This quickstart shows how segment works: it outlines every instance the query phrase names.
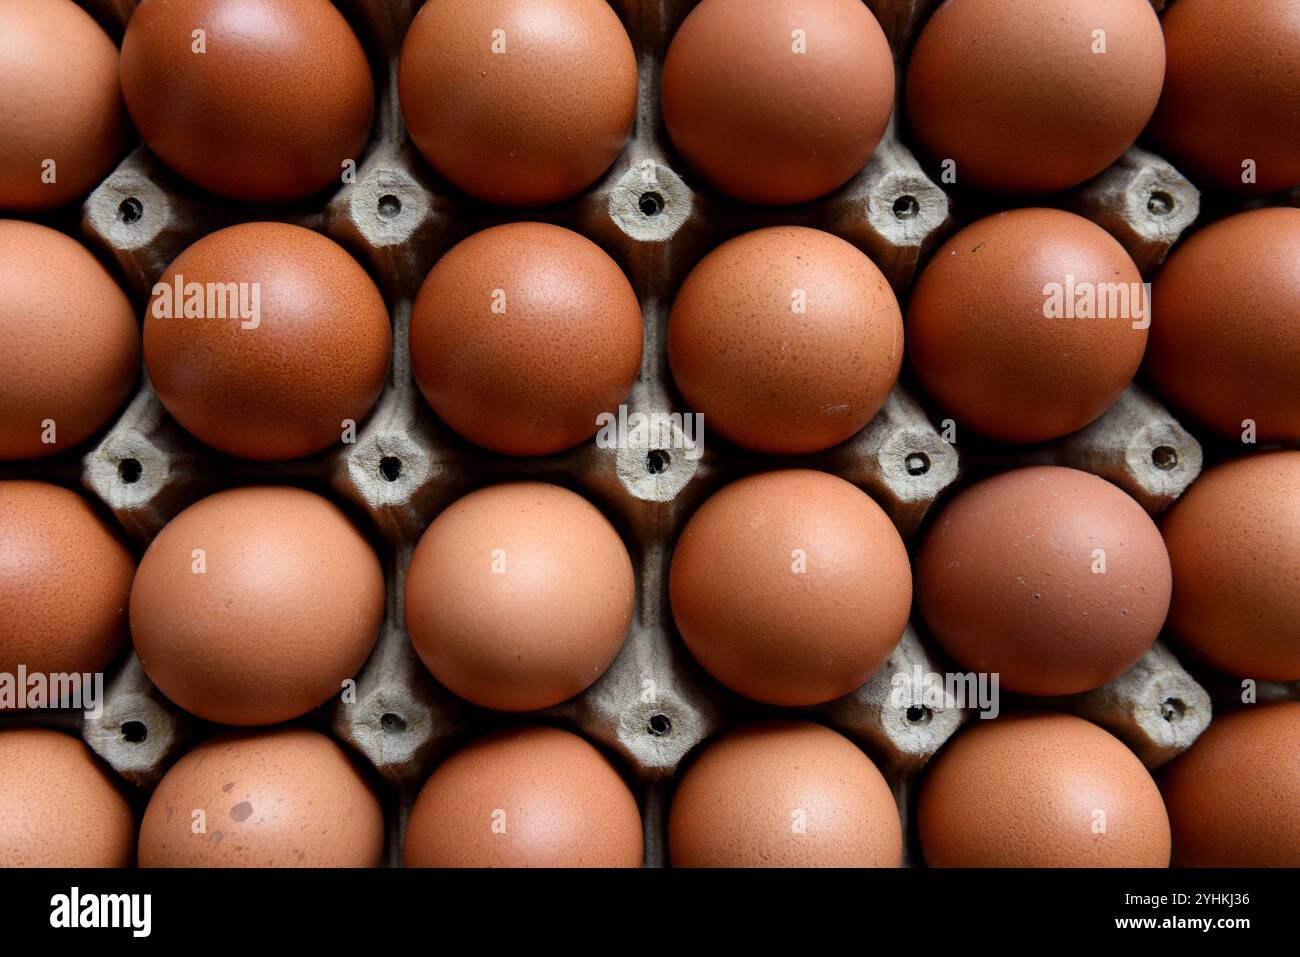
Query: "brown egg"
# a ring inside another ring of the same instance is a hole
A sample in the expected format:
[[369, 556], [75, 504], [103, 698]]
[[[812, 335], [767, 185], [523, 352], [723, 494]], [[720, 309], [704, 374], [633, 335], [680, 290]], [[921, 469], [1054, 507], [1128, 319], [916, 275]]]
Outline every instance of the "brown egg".
[[902, 856], [902, 830], [897, 806], [887, 783], [870, 759], [845, 737], [818, 724], [784, 719], [743, 725], [708, 743], [683, 776], [672, 801], [669, 823], [669, 844], [672, 865], [678, 867], [898, 867]]
[[1195, 232], [1167, 261], [1153, 285], [1153, 321], [1146, 370], [1154, 384], [1169, 400], [1221, 434], [1240, 440], [1251, 422], [1256, 440], [1294, 441], [1300, 439], [1300, 208], [1265, 208], [1231, 216]]
[[132, 305], [113, 278], [89, 251], [66, 235], [34, 223], [0, 219], [0, 460], [43, 457], [76, 446], [103, 427], [128, 397], [139, 373], [141, 335]]
[[301, 728], [287, 727], [222, 735], [193, 748], [167, 772], [151, 798], [139, 831], [140, 867], [376, 867], [381, 863], [385, 833], [382, 809], [369, 783], [345, 749], [324, 735]]
[[793, 6], [784, 0], [703, 0], [690, 13], [673, 38], [664, 63], [661, 98], [663, 117], [674, 146], [691, 168], [716, 189], [742, 202], [769, 205], [794, 204], [824, 196], [861, 171], [881, 139], [892, 112], [895, 83], [892, 54], [882, 29], [868, 7], [857, 0], [806, 0]]
[[597, 180], [620, 154], [632, 125], [637, 99], [637, 61], [628, 35], [607, 0], [565, 0], [561, 3], [532, 0], [437, 0], [423, 4], [408, 32], [399, 57], [399, 91], [404, 118], [414, 144], [436, 170], [458, 188], [484, 201], [515, 206], [543, 205], [571, 197]]
[[638, 299], [618, 265], [594, 243], [562, 227], [537, 223], [514, 223], [484, 230], [455, 245], [434, 267], [419, 290], [410, 321], [411, 359], [416, 380], [426, 399], [447, 425], [469, 440], [493, 451], [516, 455], [538, 455], [564, 450], [594, 435], [600, 414], [613, 411], [628, 396], [640, 366], [644, 340]]
[[121, 82], [129, 113], [150, 149], [184, 178], [220, 196], [252, 202], [280, 202], [303, 198], [329, 187], [341, 187], [346, 161], [360, 162], [374, 115], [374, 91], [368, 59], [352, 29], [331, 0], [143, 0], [132, 16], [122, 43]]
[[136, 828], [135, 818], [116, 781], [79, 739], [50, 729], [0, 729], [0, 831], [0, 867], [43, 867], [76, 868], [130, 867], [134, 860]]
[[675, 381], [687, 403], [704, 415], [710, 429], [745, 448], [776, 454], [812, 452], [837, 444], [859, 431], [880, 410], [897, 378], [903, 354], [903, 324], [897, 301], [881, 271], [858, 248], [828, 233], [801, 227], [773, 227], [744, 234], [715, 249], [692, 270], [675, 299], [668, 330], [668, 354]]
[[455, 694], [482, 706], [507, 711], [522, 711], [550, 706], [573, 697], [602, 675], [620, 651], [631, 620], [636, 589], [631, 562], [622, 540], [607, 519], [583, 497], [557, 486], [534, 482], [516, 482], [473, 491], [442, 512], [423, 534], [413, 554], [407, 576], [405, 594], [406, 625], [418, 655], [436, 678]]
[[346, 430], [365, 418], [380, 395], [387, 376], [392, 336], [384, 300], [368, 274], [341, 246], [311, 230], [279, 223], [248, 223], [213, 232], [182, 252], [157, 282], [143, 323], [146, 367], [163, 404], [184, 428], [207, 444], [230, 454], [265, 460], [289, 459], [317, 452], [339, 442]]
[[994, 720], [973, 720], [933, 760], [921, 786], [917, 815], [924, 862], [933, 867], [1167, 867], [1170, 859], [1170, 824], [1159, 790], [1144, 766], [1122, 742], [1091, 722], [1069, 715], [1049, 712], [1008, 713]]
[[109, 523], [81, 496], [65, 488], [42, 482], [16, 480], [0, 482], [0, 674], [16, 675], [21, 665], [31, 674], [79, 674], [103, 672], [127, 642], [127, 607], [136, 561]]
[[383, 575], [376, 554], [342, 511], [321, 496], [296, 488], [262, 486], [220, 491], [185, 509], [162, 529], [142, 558], [130, 596], [130, 618], [133, 641], [142, 666], [158, 688], [180, 707], [209, 720], [235, 725], [268, 724], [292, 719], [323, 704], [360, 670], [377, 638], [385, 603]]
[[1131, 147], [1157, 107], [1164, 75], [1165, 54], [1159, 22], [1149, 0], [1074, 0], [1066, 5], [1033, 0], [947, 0], [927, 22], [911, 54], [905, 89], [908, 122], [924, 150], [938, 162], [952, 162], [956, 183], [1006, 193], [1043, 194], [1071, 187], [1103, 171]]
[[1160, 775], [1161, 788], [1172, 826], [1174, 867], [1300, 867], [1300, 702], [1249, 705], [1229, 714], [1218, 714], [1190, 750], [1171, 763]]
[[1035, 442], [1055, 438], [1084, 427], [1108, 410], [1137, 373], [1146, 345], [1150, 314], [1141, 276], [1125, 249], [1103, 229], [1084, 218], [1060, 210], [1034, 208], [998, 213], [965, 227], [938, 250], [914, 287], [907, 317], [908, 348], [912, 364], [925, 390], [965, 428], [1008, 442]]
[[864, 492], [842, 479], [813, 470], [783, 470], [750, 476], [731, 483], [706, 501], [690, 519], [676, 544], [669, 575], [670, 600], [677, 628], [695, 659], [716, 679], [741, 695], [773, 705], [806, 706], [840, 697], [859, 687], [879, 669], [900, 639], [908, 618], [913, 590], [906, 548], [889, 518]]
[[0, 116], [0, 209], [23, 210], [49, 209], [83, 199], [108, 172], [125, 148], [130, 129], [118, 82], [118, 51], [112, 40], [84, 10], [71, 0], [5, 0], [0, 6]]
[[1173, 570], [1173, 595], [1168, 628], [1175, 638], [1204, 662], [1230, 675], [1261, 680], [1300, 681], [1300, 451], [1283, 451], [1247, 456], [1218, 466], [1204, 473], [1164, 517], [1162, 528]]
[[1246, 15], [1239, 0], [1179, 0], [1161, 16], [1169, 59], [1163, 93], [1152, 124], [1152, 133], [1179, 168], [1202, 185], [1241, 192], [1265, 193], [1300, 185], [1300, 16], [1293, 0], [1255, 0]]
[[607, 757], [583, 739], [566, 731], [541, 726], [506, 730], [477, 739], [442, 763], [423, 787], [411, 811], [406, 833], [404, 862], [407, 867], [640, 867], [643, 856], [642, 823], [635, 798]]
[[1170, 562], [1156, 525], [1133, 499], [1105, 480], [1070, 468], [1032, 467], [1002, 473], [961, 492], [936, 518], [918, 554], [915, 570], [919, 609], [936, 641], [966, 670], [999, 673], [1003, 688], [1035, 695], [1067, 695], [1098, 687], [1124, 673], [1140, 659], [1158, 635], [1169, 607], [1171, 588]]

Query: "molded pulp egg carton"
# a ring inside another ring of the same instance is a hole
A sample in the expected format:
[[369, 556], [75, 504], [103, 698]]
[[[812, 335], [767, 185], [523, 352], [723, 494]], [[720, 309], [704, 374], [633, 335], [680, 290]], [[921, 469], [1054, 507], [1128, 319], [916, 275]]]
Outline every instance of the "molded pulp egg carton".
[[[640, 62], [640, 99], [633, 135], [615, 166], [587, 193], [542, 211], [492, 208], [459, 195], [436, 176], [407, 141], [396, 96], [396, 53], [421, 0], [337, 0], [372, 58], [379, 98], [375, 131], [352, 184], [314, 202], [256, 208], [217, 200], [178, 179], [143, 147], [135, 149], [84, 203], [79, 237], [111, 259], [142, 314], [151, 285], [179, 251], [213, 230], [241, 221], [277, 219], [317, 229], [343, 244], [367, 267], [387, 299], [394, 326], [394, 357], [388, 386], [353, 444], [291, 463], [257, 463], [222, 456], [192, 439], [168, 417], [147, 381], [104, 435], [86, 451], [0, 468], [0, 475], [36, 477], [82, 485], [105, 502], [140, 550], [179, 510], [216, 488], [256, 482], [288, 482], [316, 489], [349, 509], [380, 551], [388, 587], [387, 614], [379, 642], [357, 680], [357, 702], [328, 704], [303, 720], [346, 741], [373, 765], [390, 814], [389, 863], [400, 862], [401, 830], [409, 804], [439, 758], [454, 746], [493, 726], [540, 719], [576, 730], [608, 753], [638, 793], [645, 820], [647, 865], [666, 864], [665, 821], [675, 770], [705, 739], [738, 720], [775, 713], [724, 690], [696, 665], [673, 629], [665, 576], [677, 533], [701, 500], [739, 475], [766, 468], [806, 466], [833, 472], [869, 492], [910, 542], [933, 505], [970, 477], [1031, 462], [1084, 468], [1121, 486], [1155, 516], [1181, 494], [1202, 468], [1202, 445], [1141, 385], [1132, 386], [1109, 413], [1077, 434], [1041, 446], [1014, 448], [980, 440], [951, 445], [940, 435], [939, 416], [905, 379], [862, 433], [823, 454], [778, 459], [743, 452], [710, 435], [698, 462], [670, 447], [599, 449], [593, 439], [565, 453], [530, 459], [493, 455], [465, 443], [436, 420], [413, 383], [406, 337], [412, 298], [438, 256], [466, 235], [498, 223], [538, 218], [574, 229], [601, 245], [625, 270], [641, 301], [647, 336], [642, 369], [628, 404], [631, 411], [685, 412], [666, 365], [667, 312], [685, 274], [708, 250], [739, 232], [774, 224], [816, 225], [856, 244], [880, 266], [903, 301], [926, 256], [960, 224], [991, 210], [988, 197], [949, 196], [929, 177], [893, 124], [867, 167], [847, 185], [821, 201], [786, 209], [741, 207], [703, 188], [673, 153], [658, 113], [658, 74], [669, 40], [696, 0], [611, 0], [633, 40]], [[533, 715], [498, 715], [464, 703], [442, 688], [418, 661], [403, 627], [404, 573], [419, 534], [442, 508], [476, 487], [515, 477], [570, 486], [598, 504], [630, 547], [639, 585], [634, 620], [622, 651], [606, 674], [577, 698]], [[859, 742], [891, 781], [907, 822], [911, 780], [967, 717], [960, 709], [898, 706], [890, 700], [892, 675], [949, 670], [915, 623], [875, 678], [850, 695], [806, 712]], [[1152, 768], [1189, 746], [1210, 721], [1210, 696], [1159, 642], [1130, 672], [1098, 691], [1042, 703], [1088, 717], [1119, 735]], [[1108, 171], [1074, 191], [1039, 201], [1086, 215], [1116, 235], [1148, 277], [1199, 213], [1197, 190], [1162, 158], [1135, 147]], [[81, 725], [82, 735], [121, 775], [147, 793], [186, 747], [215, 728], [180, 711], [154, 688], [130, 653], [108, 679], [105, 712]], [[900, 60], [937, 0], [869, 0]], [[119, 41], [136, 0], [82, 0]], [[909, 837], [909, 860], [920, 861]]]

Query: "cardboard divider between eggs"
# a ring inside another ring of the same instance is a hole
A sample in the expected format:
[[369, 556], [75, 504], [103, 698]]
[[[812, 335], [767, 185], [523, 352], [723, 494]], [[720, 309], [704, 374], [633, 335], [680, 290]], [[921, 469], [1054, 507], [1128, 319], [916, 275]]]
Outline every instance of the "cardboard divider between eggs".
[[[182, 508], [221, 485], [284, 481], [308, 485], [351, 507], [380, 549], [388, 589], [387, 612], [377, 647], [356, 680], [355, 700], [331, 702], [316, 716], [367, 759], [401, 799], [402, 813], [441, 754], [486, 726], [540, 719], [572, 727], [603, 748], [636, 783], [645, 816], [648, 864], [665, 864], [665, 819], [675, 771], [707, 737], [740, 720], [773, 712], [724, 690], [696, 664], [674, 631], [666, 579], [677, 534], [697, 506], [720, 486], [751, 471], [807, 466], [835, 473], [870, 493], [909, 541], [935, 505], [967, 476], [1029, 464], [1064, 464], [1108, 478], [1157, 515], [1190, 485], [1201, 468], [1201, 445], [1156, 399], [1136, 384], [1099, 421], [1062, 440], [1024, 449], [944, 437], [941, 415], [902, 381], [872, 422], [851, 440], [819, 454], [778, 459], [749, 453], [710, 437], [698, 461], [676, 445], [599, 448], [593, 439], [567, 452], [528, 460], [483, 453], [451, 433], [430, 411], [413, 380], [406, 338], [413, 297], [436, 259], [461, 237], [498, 223], [538, 218], [574, 229], [601, 245], [624, 268], [641, 302], [647, 337], [642, 369], [627, 404], [630, 412], [686, 413], [666, 365], [666, 326], [676, 289], [699, 258], [731, 235], [768, 225], [808, 225], [836, 233], [871, 256], [902, 300], [929, 254], [953, 230], [962, 211], [902, 141], [895, 121], [863, 172], [826, 199], [790, 209], [744, 208], [702, 188], [675, 156], [659, 118], [658, 73], [669, 40], [695, 0], [612, 0], [637, 48], [641, 84], [633, 138], [601, 182], [574, 199], [542, 210], [491, 209], [452, 192], [407, 142], [396, 97], [396, 54], [420, 0], [338, 0], [376, 64], [379, 96], [375, 137], [357, 165], [356, 179], [322, 202], [262, 208], [220, 203], [181, 181], [140, 146], [85, 201], [83, 233], [113, 257], [138, 303], [174, 257], [193, 241], [225, 224], [267, 218], [319, 229], [349, 249], [369, 269], [388, 302], [394, 330], [393, 366], [383, 395], [352, 443], [294, 463], [242, 462], [206, 449], [169, 418], [147, 380], [108, 431], [82, 458], [81, 478], [141, 548]], [[415, 542], [436, 513], [475, 487], [521, 477], [573, 486], [600, 507], [629, 545], [639, 586], [629, 637], [611, 668], [587, 690], [568, 702], [529, 716], [494, 715], [456, 699], [433, 679], [414, 652], [402, 622], [405, 573]], [[909, 783], [969, 715], [960, 709], [909, 706], [895, 701], [893, 675], [949, 671], [919, 626], [912, 625], [879, 673], [853, 693], [809, 712], [862, 745], [890, 779], [907, 821]], [[1120, 736], [1152, 768], [1188, 747], [1209, 721], [1209, 695], [1168, 650], [1158, 643], [1132, 670], [1101, 689], [1044, 703], [1090, 718]], [[1135, 147], [1109, 170], [1058, 200], [1112, 232], [1148, 276], [1197, 216], [1197, 190], [1162, 158]], [[203, 728], [155, 690], [132, 653], [109, 679], [104, 714], [83, 724], [85, 739], [126, 779], [149, 788]], [[938, 0], [870, 0], [899, 58]], [[133, 0], [99, 0], [91, 8], [124, 24]]]

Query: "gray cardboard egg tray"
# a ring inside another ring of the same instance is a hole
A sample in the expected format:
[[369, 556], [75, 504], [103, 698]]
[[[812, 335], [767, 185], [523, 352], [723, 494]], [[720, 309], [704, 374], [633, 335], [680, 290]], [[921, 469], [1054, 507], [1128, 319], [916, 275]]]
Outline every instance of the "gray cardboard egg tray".
[[[140, 550], [181, 509], [219, 486], [284, 481], [318, 489], [349, 509], [380, 550], [388, 587], [387, 615], [377, 646], [357, 679], [356, 703], [332, 702], [302, 720], [347, 742], [375, 767], [389, 813], [388, 862], [398, 864], [406, 810], [431, 769], [449, 749], [489, 727], [539, 719], [576, 730], [609, 753], [638, 794], [645, 820], [647, 865], [666, 865], [665, 822], [675, 770], [704, 740], [737, 721], [775, 713], [724, 690], [696, 665], [674, 631], [665, 578], [676, 534], [700, 502], [731, 479], [764, 468], [804, 466], [836, 473], [870, 493], [910, 541], [934, 504], [970, 477], [1018, 465], [1053, 463], [1087, 470], [1115, 482], [1156, 516], [1181, 494], [1202, 469], [1202, 446], [1151, 394], [1134, 384], [1102, 419], [1066, 439], [1028, 448], [945, 441], [935, 423], [942, 420], [903, 379], [876, 418], [853, 439], [819, 454], [781, 459], [753, 455], [708, 435], [698, 462], [671, 447], [598, 448], [593, 439], [563, 454], [527, 459], [493, 455], [466, 444], [437, 421], [414, 386], [406, 344], [411, 301], [432, 264], [457, 240], [488, 225], [536, 218], [575, 229], [601, 245], [624, 268], [641, 300], [647, 335], [642, 369], [627, 404], [632, 412], [685, 412], [665, 362], [666, 321], [675, 290], [700, 257], [729, 236], [770, 224], [820, 227], [853, 242], [878, 264], [903, 300], [925, 257], [987, 198], [965, 208], [934, 183], [892, 126], [865, 170], [824, 200], [789, 209], [742, 208], [699, 186], [674, 155], [658, 115], [658, 70], [669, 41], [695, 0], [612, 0], [637, 48], [642, 86], [633, 137], [615, 166], [589, 191], [556, 207], [527, 211], [490, 208], [455, 193], [415, 154], [405, 135], [395, 91], [397, 50], [420, 0], [338, 0], [375, 63], [379, 105], [374, 136], [352, 182], [321, 202], [259, 208], [217, 201], [180, 180], [140, 146], [84, 202], [80, 238], [112, 260], [142, 313], [152, 283], [179, 252], [206, 233], [236, 222], [274, 218], [319, 230], [346, 246], [368, 269], [386, 296], [394, 323], [394, 353], [389, 385], [353, 443], [292, 463], [256, 463], [220, 455], [189, 437], [168, 417], [147, 381], [101, 438], [85, 449], [44, 461], [3, 465], [0, 474], [79, 483], [105, 503]], [[473, 488], [516, 477], [561, 483], [589, 497], [612, 520], [629, 547], [639, 582], [634, 618], [624, 648], [606, 674], [578, 697], [534, 715], [495, 715], [459, 700], [436, 683], [415, 655], [403, 626], [403, 583], [411, 550], [438, 511]], [[891, 701], [893, 675], [948, 671], [917, 622], [909, 627], [882, 670], [856, 692], [805, 712], [858, 742], [890, 779], [907, 823], [913, 779], [970, 713], [951, 707], [911, 707]], [[1121, 737], [1153, 769], [1187, 748], [1210, 722], [1210, 694], [1159, 642], [1133, 669], [1100, 690], [1041, 703], [1088, 717]], [[74, 728], [121, 776], [146, 793], [189, 744], [216, 729], [180, 711], [155, 689], [129, 652], [109, 678], [103, 715], [84, 721], [79, 713], [3, 716], [4, 723], [53, 722]], [[1136, 147], [1094, 181], [1046, 202], [1079, 212], [1110, 230], [1149, 276], [1200, 211], [1198, 191], [1162, 158]], [[869, 0], [899, 56], [938, 0]], [[118, 40], [135, 0], [83, 0]], [[1296, 697], [1296, 687], [1277, 686], [1260, 695]], [[1003, 708], [1036, 701], [1005, 694]], [[913, 836], [906, 857], [920, 863]]]

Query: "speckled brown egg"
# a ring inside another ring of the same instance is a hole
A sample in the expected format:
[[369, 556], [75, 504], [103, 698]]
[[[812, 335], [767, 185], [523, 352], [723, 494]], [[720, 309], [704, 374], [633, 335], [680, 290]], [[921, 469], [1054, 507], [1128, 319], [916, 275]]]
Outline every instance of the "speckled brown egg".
[[635, 591], [632, 564], [622, 540], [607, 519], [584, 498], [558, 486], [531, 481], [487, 487], [465, 496], [441, 513], [423, 534], [413, 554], [406, 579], [405, 608], [407, 628], [417, 653], [436, 678], [457, 695], [482, 706], [509, 711], [523, 711], [555, 705], [579, 693], [604, 673], [621, 648], [631, 620]]
[[1251, 704], [1227, 714], [1216, 713], [1209, 727], [1186, 752], [1169, 765], [1160, 775], [1161, 788], [1172, 826], [1174, 867], [1300, 867], [1300, 702], [1281, 702], [1269, 704]]
[[962, 491], [936, 518], [918, 553], [915, 570], [919, 609], [935, 640], [966, 670], [999, 673], [1003, 688], [1029, 694], [1062, 696], [1095, 688], [1121, 675], [1140, 659], [1158, 635], [1169, 607], [1171, 588], [1170, 562], [1158, 529], [1140, 505], [1117, 487], [1091, 474], [1061, 467], [1031, 467], [1003, 473]]
[[913, 290], [906, 321], [910, 360], [925, 390], [955, 417], [958, 430], [967, 429], [1007, 442], [1035, 442], [1055, 438], [1082, 428], [1103, 414], [1131, 382], [1143, 359], [1151, 319], [1141, 275], [1123, 247], [1102, 228], [1079, 216], [1059, 210], [1031, 208], [995, 214], [966, 227], [944, 244], [929, 262]]
[[1091, 722], [1069, 715], [1045, 712], [1008, 713], [992, 720], [973, 720], [933, 759], [921, 787], [917, 815], [924, 862], [933, 867], [1167, 867], [1170, 860], [1170, 823], [1158, 788], [1141, 762], [1122, 742]]
[[442, 763], [424, 785], [410, 813], [403, 858], [407, 867], [639, 867], [643, 856], [643, 831], [637, 801], [615, 768], [603, 754], [576, 734], [541, 726], [505, 730], [475, 740]]
[[1228, 674], [1257, 680], [1300, 681], [1300, 451], [1281, 451], [1243, 457], [1218, 466], [1203, 474], [1164, 517], [1162, 529], [1173, 568], [1173, 600], [1169, 617], [1169, 632], [1203, 661]]
[[704, 0], [692, 10], [673, 37], [664, 64], [660, 105], [671, 140], [688, 165], [714, 188], [745, 203], [785, 205], [816, 199], [843, 185], [863, 168], [881, 139], [892, 112], [895, 83], [892, 55], [884, 33], [869, 8], [858, 0], [807, 0], [793, 5], [783, 0]]
[[717, 680], [739, 694], [773, 705], [806, 706], [840, 697], [859, 687], [878, 670], [901, 638], [911, 605], [912, 581], [906, 548], [889, 518], [871, 498], [848, 481], [813, 470], [783, 470], [750, 476], [731, 483], [709, 498], [690, 519], [677, 542], [670, 567], [669, 584], [671, 606], [678, 631], [695, 659]]
[[309, 229], [278, 223], [248, 223], [217, 231], [199, 240], [179, 255], [155, 285], [144, 321], [144, 353], [148, 371], [162, 403], [183, 427], [205, 443], [227, 453], [262, 460], [290, 459], [318, 452], [355, 433], [381, 393], [387, 375], [392, 336], [384, 300], [366, 271], [340, 245]]
[[83, 199], [108, 172], [125, 147], [131, 130], [118, 81], [118, 48], [98, 24], [73, 0], [7, 0], [0, 6], [0, 117], [0, 209], [21, 210], [49, 209]]
[[618, 265], [598, 246], [573, 231], [542, 223], [516, 223], [486, 229], [465, 239], [443, 256], [426, 278], [415, 301], [410, 322], [411, 361], [419, 389], [443, 421], [463, 437], [490, 450], [515, 455], [539, 455], [567, 449], [596, 433], [600, 414], [614, 411], [630, 392], [641, 364], [643, 333], [638, 299]]
[[34, 223], [0, 219], [0, 460], [43, 457], [76, 446], [104, 426], [127, 398], [138, 376], [141, 350], [139, 326], [131, 304], [114, 279], [88, 250], [66, 235]]
[[102, 868], [131, 866], [135, 853], [136, 823], [132, 811], [112, 775], [78, 738], [52, 730], [32, 728], [0, 730], [0, 830], [0, 867]]
[[618, 16], [605, 0], [428, 0], [420, 10], [407, 33], [400, 56], [399, 89], [403, 115], [414, 144], [435, 169], [459, 189], [488, 202], [516, 206], [543, 205], [571, 197], [597, 180], [620, 154], [632, 125], [637, 99], [637, 64], [632, 44]]
[[190, 750], [166, 773], [149, 802], [139, 832], [140, 867], [376, 867], [381, 863], [385, 834], [383, 812], [375, 793], [349, 754], [330, 738], [310, 730], [288, 727], [218, 736]]
[[1300, 441], [1300, 208], [1264, 208], [1228, 217], [1194, 233], [1167, 261], [1153, 285], [1153, 322], [1145, 369], [1158, 390], [1173, 403], [1224, 436], [1240, 440], [1250, 432], [1259, 441]]
[[367, 57], [347, 21], [330, 0], [143, 0], [132, 16], [122, 43], [121, 85], [131, 116], [149, 148], [184, 178], [220, 196], [251, 202], [284, 202], [342, 186], [346, 162], [359, 165], [374, 115], [374, 89]]
[[886, 781], [870, 759], [847, 738], [821, 725], [800, 721], [770, 721], [744, 725], [705, 745], [703, 752], [690, 764], [672, 799], [669, 823], [669, 849], [673, 867], [898, 867], [902, 855], [902, 831], [898, 809]]
[[956, 183], [981, 189], [1020, 194], [1044, 194], [1071, 187], [1103, 171], [1131, 147], [1157, 107], [1164, 75], [1165, 53], [1159, 22], [1149, 0], [1078, 0], [1065, 4], [1028, 0], [947, 0], [926, 23], [911, 54], [904, 93], [910, 127], [926, 152], [955, 176]]
[[689, 407], [704, 414], [708, 429], [747, 448], [767, 453], [800, 453], [821, 450], [845, 440], [861, 429], [883, 405], [897, 378], [903, 355], [903, 324], [897, 301], [881, 271], [857, 248], [830, 233], [799, 227], [773, 227], [744, 234], [715, 249], [692, 270], [675, 299], [668, 326], [668, 354], [674, 378]]
[[80, 674], [102, 672], [124, 647], [127, 637], [127, 607], [136, 561], [115, 530], [85, 498], [61, 486], [33, 481], [0, 481], [0, 674], [16, 675], [21, 665], [31, 674]]
[[375, 643], [384, 611], [384, 578], [374, 550], [340, 509], [319, 495], [294, 487], [254, 486], [218, 492], [185, 509], [162, 529], [142, 558], [130, 596], [131, 635], [142, 666], [159, 689], [180, 707], [209, 720], [234, 725], [258, 725], [285, 721], [310, 711], [342, 691], [344, 681], [355, 677]]
[[1300, 185], [1300, 8], [1294, 0], [1256, 0], [1244, 9], [1238, 0], [1179, 0], [1163, 13], [1162, 22], [1168, 58], [1163, 94], [1151, 126], [1154, 137], [1180, 169], [1201, 185], [1240, 192], [1265, 193]]

